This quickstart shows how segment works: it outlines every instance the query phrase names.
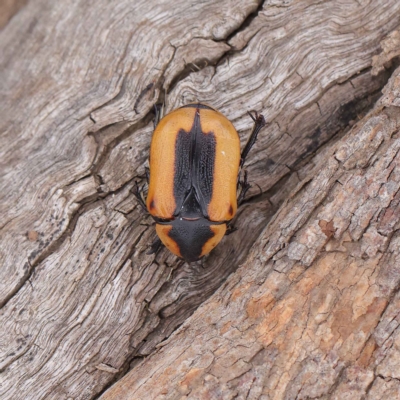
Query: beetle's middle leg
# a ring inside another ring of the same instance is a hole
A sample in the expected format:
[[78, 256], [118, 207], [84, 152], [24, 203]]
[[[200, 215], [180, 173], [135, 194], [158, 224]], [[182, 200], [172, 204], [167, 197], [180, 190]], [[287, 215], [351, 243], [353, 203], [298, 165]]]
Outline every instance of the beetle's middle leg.
[[146, 179], [147, 184], [149, 184], [150, 176], [150, 171], [149, 167], [144, 167], [145, 173], [141, 175], [137, 175], [133, 178], [136, 179]]
[[238, 179], [238, 189], [240, 186], [240, 192], [238, 197], [237, 200], [238, 207], [242, 204], [245, 198], [245, 196], [247, 192], [251, 187], [251, 186], [248, 182], [247, 177], [248, 179], [248, 174], [246, 170], [245, 169], [243, 180]]
[[131, 191], [135, 196], [137, 199], [144, 212], [147, 214], [148, 212], [145, 202], [143, 198], [142, 193], [144, 189], [144, 184], [141, 188], [139, 185], [137, 181], [135, 181], [135, 184]]
[[266, 124], [265, 118], [262, 114], [258, 114], [255, 110], [254, 112], [254, 117], [249, 111], [248, 113], [253, 120], [254, 121], [254, 125], [253, 130], [241, 154], [240, 167], [243, 167], [244, 163], [249, 152], [255, 143], [257, 139], [257, 136], [259, 132]]

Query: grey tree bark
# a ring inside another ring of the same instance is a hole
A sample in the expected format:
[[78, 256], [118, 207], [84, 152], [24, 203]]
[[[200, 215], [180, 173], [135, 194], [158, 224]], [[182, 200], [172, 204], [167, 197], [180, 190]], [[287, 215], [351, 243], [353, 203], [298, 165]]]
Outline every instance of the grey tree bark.
[[[400, 398], [400, 335], [399, 176], [400, 70], [393, 72], [400, 52], [400, 3], [396, 1], [274, 1], [225, 0], [221, 2], [169, 1], [92, 1], [56, 2], [33, 0], [3, 4], [7, 14], [0, 36], [1, 112], [0, 251], [0, 397], [6, 399], [168, 399], [189, 398], [310, 399]], [[254, 186], [237, 218], [238, 231], [228, 237], [206, 258], [204, 267], [184, 264], [164, 250], [156, 255], [145, 254], [155, 234], [151, 221], [143, 215], [130, 190], [136, 177], [144, 172], [152, 130], [152, 104], [164, 100], [168, 111], [191, 101], [204, 101], [221, 110], [235, 125], [244, 143], [252, 126], [247, 110], [263, 111], [268, 122], [248, 160], [247, 169]]]

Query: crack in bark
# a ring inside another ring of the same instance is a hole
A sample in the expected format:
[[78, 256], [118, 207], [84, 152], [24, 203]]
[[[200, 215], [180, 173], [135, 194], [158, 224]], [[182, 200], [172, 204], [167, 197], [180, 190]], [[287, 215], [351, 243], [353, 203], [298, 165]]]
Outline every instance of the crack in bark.
[[[224, 38], [219, 40], [212, 40], [217, 43], [222, 42], [228, 45], [230, 49], [226, 51], [215, 61], [211, 63], [206, 62], [200, 66], [190, 63], [186, 64], [186, 68], [173, 78], [167, 90], [167, 94], [171, 92], [176, 86], [179, 82], [185, 79], [190, 75], [197, 72], [201, 71], [207, 67], [211, 66], [215, 67], [214, 76], [217, 68], [225, 59], [228, 59], [235, 53], [243, 51], [243, 49], [235, 50], [228, 42], [236, 35], [247, 28], [257, 18], [259, 13], [263, 8], [264, 4], [266, 0], [259, 0], [259, 5], [255, 11], [247, 15], [240, 26], [234, 30]], [[259, 32], [257, 31], [247, 42], [245, 46], [246, 47], [254, 36]], [[193, 66], [195, 66], [197, 70], [192, 70]]]
[[[34, 263], [30, 263], [28, 258], [27, 264], [29, 267], [19, 283], [11, 293], [4, 300], [0, 305], [0, 310], [6, 306], [9, 302], [30, 279], [34, 273], [36, 267], [46, 260], [49, 256], [55, 252], [60, 248], [67, 238], [70, 238], [77, 224], [79, 217], [88, 211], [98, 206], [99, 203], [103, 202], [106, 196], [101, 197], [99, 194], [93, 201], [92, 196], [89, 196], [89, 198], [83, 199], [79, 202], [80, 206], [71, 216], [68, 224], [63, 233], [52, 243], [46, 248], [43, 251]], [[107, 196], [119, 193], [132, 183], [132, 179], [113, 192], [108, 192]], [[74, 182], [68, 185], [68, 186], [74, 183]]]

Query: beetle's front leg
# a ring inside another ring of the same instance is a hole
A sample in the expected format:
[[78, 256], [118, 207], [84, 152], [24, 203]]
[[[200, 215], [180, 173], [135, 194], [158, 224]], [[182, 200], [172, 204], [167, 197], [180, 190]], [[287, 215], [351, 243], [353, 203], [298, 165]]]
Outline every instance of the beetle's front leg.
[[254, 112], [255, 116], [253, 116], [249, 111], [248, 113], [253, 120], [254, 121], [254, 125], [253, 130], [247, 142], [243, 151], [242, 151], [240, 163], [240, 167], [243, 167], [244, 163], [249, 152], [255, 143], [257, 139], [257, 136], [259, 132], [266, 124], [265, 118], [262, 114], [258, 114], [255, 110]]
[[155, 117], [153, 122], [154, 126], [154, 130], [156, 128], [159, 122], [163, 116], [163, 110], [164, 108], [163, 104], [154, 104], [154, 109]]

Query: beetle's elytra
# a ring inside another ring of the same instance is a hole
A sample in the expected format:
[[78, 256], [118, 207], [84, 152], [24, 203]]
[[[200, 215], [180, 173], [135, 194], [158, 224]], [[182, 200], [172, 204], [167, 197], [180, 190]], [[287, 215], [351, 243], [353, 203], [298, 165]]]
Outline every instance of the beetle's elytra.
[[[264, 116], [256, 114], [255, 118], [250, 114], [255, 123], [254, 129], [241, 155], [239, 136], [231, 122], [221, 113], [207, 105], [198, 103], [187, 105], [173, 111], [160, 120], [155, 129], [152, 139], [150, 151], [150, 172], [148, 193], [145, 206], [156, 223], [156, 232], [161, 241], [171, 252], [189, 262], [197, 261], [212, 250], [229, 230], [229, 223], [236, 214], [238, 203], [237, 191], [241, 189], [240, 201], [249, 187], [246, 177], [242, 182], [238, 178], [240, 169], [261, 128], [265, 125]], [[135, 193], [144, 206], [139, 190]], [[155, 242], [152, 248], [158, 247]]]

